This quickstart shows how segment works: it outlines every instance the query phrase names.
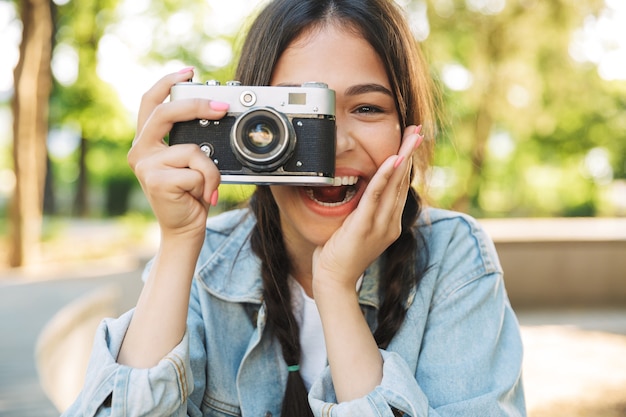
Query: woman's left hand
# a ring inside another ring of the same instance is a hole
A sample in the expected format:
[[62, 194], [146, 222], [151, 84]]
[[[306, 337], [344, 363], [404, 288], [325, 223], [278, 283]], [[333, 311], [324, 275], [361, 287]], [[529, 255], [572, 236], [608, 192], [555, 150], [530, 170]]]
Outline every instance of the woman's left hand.
[[412, 156], [423, 140], [419, 127], [409, 126], [405, 130], [401, 146], [397, 155], [392, 155], [385, 160], [369, 183], [356, 210], [349, 215], [341, 226], [323, 246], [317, 248], [313, 257], [313, 292], [326, 289], [331, 291], [350, 290], [354, 292], [357, 280], [368, 266], [390, 245], [399, 237], [402, 228], [401, 219], [410, 183], [410, 175]]
[[360, 309], [356, 287], [356, 282], [367, 266], [398, 238], [401, 232], [401, 219], [410, 181], [411, 156], [423, 139], [415, 125], [406, 129], [398, 155], [391, 156], [385, 160], [369, 183], [356, 210], [349, 215], [341, 226], [323, 246], [316, 249], [313, 258], [313, 292], [322, 322], [328, 359], [336, 395], [339, 402], [348, 401], [364, 396], [381, 382], [383, 365], [377, 344]]

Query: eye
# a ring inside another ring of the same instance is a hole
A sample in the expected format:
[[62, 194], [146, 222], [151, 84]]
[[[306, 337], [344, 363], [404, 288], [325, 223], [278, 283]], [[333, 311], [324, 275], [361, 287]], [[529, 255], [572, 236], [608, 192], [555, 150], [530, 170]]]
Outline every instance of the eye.
[[361, 105], [356, 108], [355, 111], [357, 113], [368, 114], [381, 113], [384, 111], [379, 107], [371, 105]]

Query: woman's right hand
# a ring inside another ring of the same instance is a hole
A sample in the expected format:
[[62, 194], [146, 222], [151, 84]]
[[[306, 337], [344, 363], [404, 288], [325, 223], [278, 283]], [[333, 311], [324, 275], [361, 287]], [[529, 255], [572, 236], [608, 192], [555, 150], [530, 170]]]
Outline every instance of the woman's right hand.
[[175, 122], [192, 120], [196, 118], [214, 120], [224, 117], [228, 108], [228, 104], [204, 99], [188, 99], [164, 102], [174, 84], [191, 79], [193, 75], [193, 68], [186, 68], [176, 73], [170, 74], [162, 78], [143, 96], [139, 111], [136, 137], [128, 154], [128, 161], [139, 181], [157, 219], [161, 228], [162, 238], [173, 236], [196, 239], [201, 243], [209, 207], [217, 203], [217, 188], [220, 182], [220, 173], [212, 161], [194, 144], [181, 144], [170, 147], [163, 140]]

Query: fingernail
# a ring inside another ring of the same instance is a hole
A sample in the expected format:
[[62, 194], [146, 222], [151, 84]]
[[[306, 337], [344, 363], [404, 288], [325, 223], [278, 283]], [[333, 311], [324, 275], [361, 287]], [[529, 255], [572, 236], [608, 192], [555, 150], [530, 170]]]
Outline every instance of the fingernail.
[[413, 132], [417, 134], [421, 133], [422, 127], [421, 123], [420, 125], [416, 126], [415, 132]]
[[184, 74], [188, 72], [193, 71], [195, 67], [193, 66], [188, 66], [178, 71], [179, 74]]
[[216, 111], [223, 111], [228, 110], [229, 106], [229, 104], [227, 103], [216, 101], [210, 101], [209, 105], [211, 108], [212, 109]]
[[418, 137], [414, 146], [414, 149], [417, 149], [422, 143], [424, 139], [424, 135], [418, 135]]
[[404, 156], [399, 156], [395, 163], [394, 164], [394, 169], [397, 168], [398, 168], [405, 158]]
[[216, 190], [214, 190], [211, 196], [211, 199], [210, 203], [213, 207], [217, 206], [219, 195], [217, 188]]

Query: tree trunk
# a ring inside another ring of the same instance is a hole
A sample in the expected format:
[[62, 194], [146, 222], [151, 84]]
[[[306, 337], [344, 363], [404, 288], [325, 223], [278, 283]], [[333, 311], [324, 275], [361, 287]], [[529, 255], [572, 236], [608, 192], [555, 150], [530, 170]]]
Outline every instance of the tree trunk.
[[52, 17], [52, 6], [50, 0], [23, 0], [19, 2], [23, 30], [19, 60], [14, 72], [15, 91], [12, 103], [14, 121], [13, 126], [14, 147], [13, 152], [16, 186], [11, 205], [11, 248], [9, 260], [11, 266], [21, 266], [37, 263], [40, 253], [40, 241], [42, 222], [43, 198], [46, 170], [46, 141], [48, 129], [48, 102], [51, 89], [51, 58], [53, 26]]
[[79, 149], [79, 159], [78, 163], [79, 167], [79, 173], [74, 202], [73, 215], [80, 217], [86, 217], [88, 213], [88, 175], [86, 158], [87, 156], [88, 140], [82, 136]]

